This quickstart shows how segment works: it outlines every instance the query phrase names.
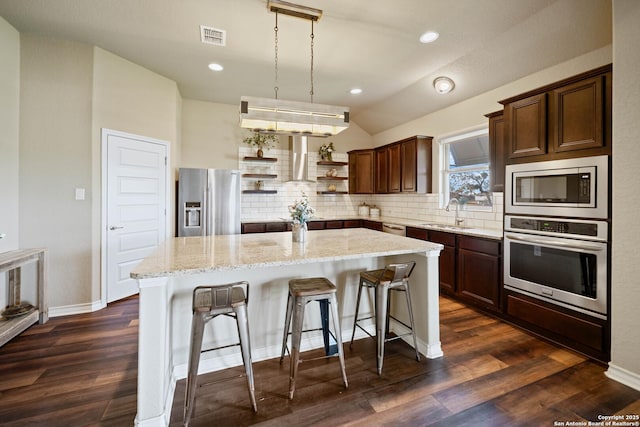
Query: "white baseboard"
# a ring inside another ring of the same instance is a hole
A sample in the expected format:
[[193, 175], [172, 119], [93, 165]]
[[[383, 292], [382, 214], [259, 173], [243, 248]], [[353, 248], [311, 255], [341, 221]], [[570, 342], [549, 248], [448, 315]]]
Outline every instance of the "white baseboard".
[[605, 371], [605, 375], [609, 378], [628, 386], [636, 390], [640, 391], [640, 374], [632, 372], [628, 370], [614, 364], [610, 362], [609, 367], [607, 371]]
[[88, 313], [96, 311], [101, 309], [105, 307], [101, 301], [95, 301], [90, 303], [71, 305], [67, 306], [53, 307], [49, 307], [48, 311], [49, 317], [57, 317], [78, 314]]

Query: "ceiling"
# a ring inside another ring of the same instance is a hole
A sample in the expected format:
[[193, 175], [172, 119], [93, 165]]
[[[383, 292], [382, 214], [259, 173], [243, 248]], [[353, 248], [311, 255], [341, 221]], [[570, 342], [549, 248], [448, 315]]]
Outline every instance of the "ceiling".
[[[612, 0], [290, 0], [295, 3], [324, 10], [314, 29], [314, 102], [350, 106], [351, 120], [372, 135], [487, 91], [524, 76], [612, 43]], [[184, 98], [238, 105], [240, 96], [274, 97], [274, 36], [275, 14], [267, 10], [266, 0], [0, 0], [0, 15], [21, 32], [96, 45], [177, 82], [180, 93]], [[302, 19], [280, 15], [278, 37], [279, 99], [309, 101], [310, 77], [310, 22]], [[226, 46], [207, 45], [200, 42], [200, 24], [227, 31]], [[433, 89], [432, 80], [441, 75], [450, 76], [456, 83], [455, 91], [440, 96]], [[432, 44], [421, 44], [417, 38], [426, 30], [438, 31], [440, 38]], [[223, 72], [212, 72], [206, 67], [211, 61], [224, 65]], [[348, 91], [355, 86], [363, 89], [362, 95], [351, 95]]]

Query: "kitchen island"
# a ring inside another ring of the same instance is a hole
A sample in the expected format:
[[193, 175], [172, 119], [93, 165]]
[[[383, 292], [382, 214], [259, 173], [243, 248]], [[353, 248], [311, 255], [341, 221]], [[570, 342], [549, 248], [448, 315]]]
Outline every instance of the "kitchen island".
[[[337, 287], [343, 341], [349, 340], [353, 323], [359, 271], [382, 268], [385, 264], [415, 259], [416, 265], [411, 281], [419, 351], [430, 359], [442, 356], [439, 331], [438, 276], [438, 257], [443, 245], [360, 228], [351, 229], [309, 231], [305, 243], [293, 243], [291, 232], [239, 235], [174, 238], [166, 241], [132, 271], [131, 277], [138, 280], [140, 291], [139, 316], [138, 395], [136, 425], [168, 425], [176, 380], [186, 376], [190, 332], [192, 292], [195, 286], [227, 283], [246, 280], [250, 283], [248, 311], [253, 361], [279, 357], [283, 328], [289, 279], [320, 276], [329, 278]], [[234, 343], [237, 339], [235, 322], [228, 318], [218, 318], [206, 326], [203, 348]], [[200, 373], [242, 364], [239, 348], [232, 348], [202, 354]], [[302, 350], [322, 347], [320, 332], [303, 337]], [[315, 309], [310, 307], [304, 328], [317, 327], [321, 321], [311, 314]], [[392, 300], [392, 310], [397, 317], [406, 318], [406, 309]], [[390, 329], [402, 332], [402, 325], [391, 323]]]

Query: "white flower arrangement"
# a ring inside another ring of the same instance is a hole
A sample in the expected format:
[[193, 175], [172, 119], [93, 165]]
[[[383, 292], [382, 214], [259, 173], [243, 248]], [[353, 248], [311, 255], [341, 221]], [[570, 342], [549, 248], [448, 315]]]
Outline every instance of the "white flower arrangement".
[[299, 224], [303, 225], [307, 223], [316, 211], [309, 205], [308, 196], [303, 192], [301, 200], [296, 200], [293, 205], [289, 206], [289, 210], [292, 220], [293, 224]]

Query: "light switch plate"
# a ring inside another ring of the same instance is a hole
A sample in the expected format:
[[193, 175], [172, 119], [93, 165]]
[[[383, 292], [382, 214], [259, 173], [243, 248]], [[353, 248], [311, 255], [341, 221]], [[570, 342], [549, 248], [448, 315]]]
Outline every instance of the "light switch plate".
[[76, 188], [75, 191], [75, 200], [85, 200], [85, 188]]

